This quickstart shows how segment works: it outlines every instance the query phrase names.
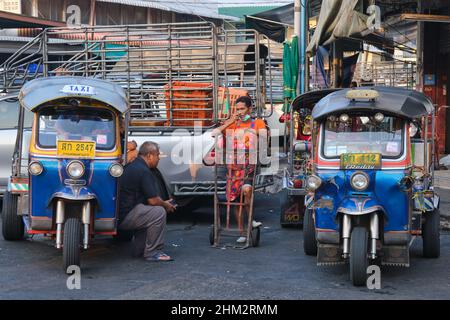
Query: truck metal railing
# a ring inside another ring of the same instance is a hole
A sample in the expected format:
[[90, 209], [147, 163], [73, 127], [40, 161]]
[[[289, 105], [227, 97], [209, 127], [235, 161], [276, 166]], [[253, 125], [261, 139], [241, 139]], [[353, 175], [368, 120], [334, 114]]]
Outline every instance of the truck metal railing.
[[379, 61], [375, 62], [357, 62], [355, 70], [353, 80], [357, 82], [360, 85], [370, 85], [402, 87], [410, 89], [414, 89], [416, 84], [416, 67], [415, 63], [398, 61]]
[[256, 109], [259, 115], [268, 115], [265, 105], [272, 102], [271, 88], [272, 84], [270, 53], [270, 45], [266, 37], [253, 30], [223, 30], [208, 22], [157, 24], [118, 26], [89, 26], [46, 29], [14, 54], [0, 66], [0, 90], [7, 91], [21, 88], [25, 82], [38, 77], [65, 76], [80, 76], [104, 79], [121, 85], [127, 92], [131, 107], [130, 129], [171, 129], [175, 127], [192, 128], [195, 122], [200, 122], [206, 129], [216, 124], [225, 114], [218, 109], [224, 106], [218, 102], [219, 91], [224, 89], [226, 99], [229, 99], [228, 88], [244, 88], [254, 100]]

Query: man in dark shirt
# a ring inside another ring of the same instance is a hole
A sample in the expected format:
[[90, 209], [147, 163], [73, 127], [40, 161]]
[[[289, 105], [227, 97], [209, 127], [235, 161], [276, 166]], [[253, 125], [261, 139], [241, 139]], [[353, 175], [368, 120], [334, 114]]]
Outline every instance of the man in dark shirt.
[[147, 141], [142, 144], [140, 148], [138, 157], [124, 168], [124, 172], [120, 179], [120, 194], [119, 229], [126, 230], [133, 230], [135, 234], [135, 250], [136, 255], [142, 256], [149, 261], [170, 261], [174, 259], [162, 252], [166, 222], [166, 213], [170, 213], [175, 210], [165, 186], [163, 178], [157, 167], [159, 160], [159, 148], [156, 143]]

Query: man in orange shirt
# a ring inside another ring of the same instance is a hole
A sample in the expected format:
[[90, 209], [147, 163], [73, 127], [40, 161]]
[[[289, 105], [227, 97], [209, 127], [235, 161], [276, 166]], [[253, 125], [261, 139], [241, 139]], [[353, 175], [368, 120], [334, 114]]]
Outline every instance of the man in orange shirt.
[[[266, 125], [262, 119], [254, 119], [251, 117], [252, 105], [252, 99], [248, 96], [241, 96], [236, 101], [236, 112], [218, 128], [214, 129], [212, 136], [217, 136], [226, 132], [226, 139], [227, 143], [232, 141], [234, 150], [245, 150], [245, 155], [246, 159], [238, 163], [244, 169], [238, 169], [232, 170], [233, 177], [242, 177], [234, 182], [228, 176], [227, 185], [227, 199], [233, 202], [242, 191], [244, 196], [245, 210], [249, 213], [250, 200], [253, 192], [252, 187], [256, 167], [256, 163], [249, 163], [249, 151], [257, 145], [258, 134], [262, 130], [266, 130]], [[243, 215], [239, 215], [240, 210], [235, 210], [235, 214], [239, 229], [242, 236], [238, 238], [237, 242], [242, 243], [246, 242], [244, 227], [244, 219]], [[263, 223], [253, 221], [253, 227], [258, 227]], [[250, 135], [245, 133], [240, 135], [238, 131], [245, 132], [250, 131]], [[233, 158], [233, 165], [237, 160]], [[232, 157], [236, 156], [235, 151]]]

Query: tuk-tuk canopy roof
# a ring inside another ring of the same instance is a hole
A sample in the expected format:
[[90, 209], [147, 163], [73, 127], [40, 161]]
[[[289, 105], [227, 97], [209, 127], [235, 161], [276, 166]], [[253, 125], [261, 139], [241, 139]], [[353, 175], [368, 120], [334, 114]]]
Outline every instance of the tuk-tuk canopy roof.
[[341, 89], [324, 89], [320, 90], [310, 91], [297, 96], [292, 102], [291, 104], [292, 108], [293, 111], [297, 111], [302, 108], [306, 108], [312, 110], [317, 102], [329, 94]]
[[40, 78], [27, 82], [20, 91], [19, 98], [21, 105], [28, 110], [34, 112], [38, 107], [47, 102], [53, 101], [66, 98], [77, 98], [90, 99], [104, 103], [121, 113], [125, 113], [129, 110], [129, 106], [125, 91], [121, 86], [104, 80], [83, 77], [63, 76], [55, 76], [57, 77]]
[[[417, 91], [393, 87], [359, 87], [361, 88], [344, 89], [334, 92], [324, 97], [317, 103], [312, 112], [313, 119], [317, 120], [332, 114], [357, 111], [377, 112], [377, 111], [403, 118], [410, 119], [415, 119], [425, 115], [431, 113], [433, 109], [433, 105], [429, 98]], [[378, 92], [378, 97], [373, 100], [353, 100], [346, 97], [348, 90], [374, 90]]]

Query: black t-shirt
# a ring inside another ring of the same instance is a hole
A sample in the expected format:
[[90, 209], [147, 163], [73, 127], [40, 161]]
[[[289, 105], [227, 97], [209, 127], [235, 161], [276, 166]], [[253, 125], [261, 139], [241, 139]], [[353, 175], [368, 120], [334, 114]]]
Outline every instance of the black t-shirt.
[[150, 169], [150, 170], [154, 177], [156, 184], [157, 193], [160, 198], [165, 201], [170, 199], [170, 196], [166, 186], [165, 181], [163, 177], [161, 172], [156, 168], [152, 168], [154, 169]]
[[169, 199], [163, 178], [158, 169], [150, 169], [141, 157], [137, 157], [134, 161], [126, 165], [124, 169], [124, 172], [120, 179], [119, 218], [122, 220], [138, 203], [147, 204], [147, 199], [160, 196], [164, 201]]

